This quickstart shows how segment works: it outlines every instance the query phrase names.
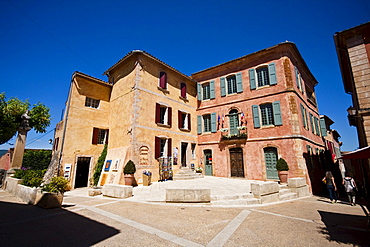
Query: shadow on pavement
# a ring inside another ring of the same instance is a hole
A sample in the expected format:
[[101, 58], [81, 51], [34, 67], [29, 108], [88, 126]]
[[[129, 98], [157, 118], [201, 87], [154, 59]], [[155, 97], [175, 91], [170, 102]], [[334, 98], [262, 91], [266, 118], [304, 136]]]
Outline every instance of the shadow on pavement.
[[369, 230], [367, 227], [367, 220], [365, 216], [361, 216], [329, 212], [322, 211], [318, 211], [321, 216], [321, 220], [326, 226], [321, 228], [321, 233], [326, 234], [329, 241], [334, 241], [338, 243], [349, 244], [356, 246], [370, 246], [370, 237]]
[[69, 211], [61, 208], [49, 209], [43, 209], [36, 206], [21, 204], [4, 202], [0, 202], [0, 245], [3, 246], [90, 246], [118, 234], [119, 230]]

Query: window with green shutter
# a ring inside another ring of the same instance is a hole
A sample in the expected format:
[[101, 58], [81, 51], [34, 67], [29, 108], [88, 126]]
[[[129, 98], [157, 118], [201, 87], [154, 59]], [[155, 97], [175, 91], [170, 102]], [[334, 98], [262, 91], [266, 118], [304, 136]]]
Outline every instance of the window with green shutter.
[[205, 114], [207, 115], [203, 115], [203, 127], [204, 125], [203, 129], [205, 133], [210, 132], [211, 132], [211, 114]]
[[261, 66], [255, 69], [249, 69], [249, 71], [250, 89], [253, 90], [257, 88], [258, 87], [270, 86], [278, 84], [277, 83], [277, 78], [276, 67], [275, 62], [271, 63], [266, 66]]
[[280, 106], [280, 101], [274, 101], [276, 102], [258, 105], [254, 105], [252, 106], [252, 110], [254, 125], [255, 128], [259, 128], [261, 125], [264, 126], [268, 126], [273, 125], [277, 126], [282, 125], [282, 118]]

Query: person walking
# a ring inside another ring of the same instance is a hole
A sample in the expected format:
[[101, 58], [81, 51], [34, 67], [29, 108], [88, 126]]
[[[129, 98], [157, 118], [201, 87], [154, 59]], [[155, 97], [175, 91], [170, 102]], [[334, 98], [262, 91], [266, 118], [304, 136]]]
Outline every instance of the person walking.
[[352, 206], [356, 206], [355, 200], [356, 192], [355, 192], [357, 188], [356, 184], [354, 180], [348, 172], [346, 172], [345, 176], [342, 183], [344, 185], [345, 189], [346, 192], [349, 200], [349, 202], [351, 205]]
[[331, 171], [327, 171], [324, 178], [321, 180], [326, 184], [327, 188], [328, 192], [329, 192], [329, 196], [331, 203], [337, 203], [337, 192], [336, 194], [337, 188], [334, 179], [333, 175], [332, 175]]

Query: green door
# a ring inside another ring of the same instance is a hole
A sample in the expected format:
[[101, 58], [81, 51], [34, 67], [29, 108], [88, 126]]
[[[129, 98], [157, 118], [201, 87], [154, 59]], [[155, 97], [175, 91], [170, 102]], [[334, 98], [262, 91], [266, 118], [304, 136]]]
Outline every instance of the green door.
[[229, 119], [230, 135], [237, 135], [239, 132], [237, 128], [238, 126], [238, 115], [237, 110], [233, 109], [235, 110], [230, 111], [229, 114]]
[[211, 176], [213, 175], [212, 166], [212, 150], [204, 150], [205, 164], [205, 175], [209, 175]]
[[277, 157], [277, 149], [272, 147], [269, 147], [264, 149], [265, 160], [266, 166], [266, 175], [267, 179], [278, 179], [278, 173], [276, 169]]

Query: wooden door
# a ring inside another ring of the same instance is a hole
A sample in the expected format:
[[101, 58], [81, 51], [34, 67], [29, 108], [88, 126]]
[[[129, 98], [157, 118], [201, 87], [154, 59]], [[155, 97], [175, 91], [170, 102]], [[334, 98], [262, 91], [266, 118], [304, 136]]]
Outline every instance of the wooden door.
[[243, 157], [243, 153], [241, 148], [232, 148], [234, 149], [230, 149], [230, 158], [231, 172], [231, 176], [234, 177], [244, 177], [244, 168]]

